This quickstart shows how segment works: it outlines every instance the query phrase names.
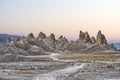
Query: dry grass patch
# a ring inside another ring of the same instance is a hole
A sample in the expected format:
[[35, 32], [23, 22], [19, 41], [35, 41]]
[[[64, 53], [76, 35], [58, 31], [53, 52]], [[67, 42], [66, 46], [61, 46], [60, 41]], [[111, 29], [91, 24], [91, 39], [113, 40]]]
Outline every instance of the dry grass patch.
[[64, 54], [60, 56], [59, 55], [59, 59], [66, 60], [80, 60], [93, 61], [113, 61], [119, 59], [120, 59], [120, 56], [115, 56], [115, 54], [76, 54], [72, 53], [74, 54]]
[[36, 56], [24, 56], [25, 58], [29, 58], [33, 60], [45, 61], [49, 61], [52, 60], [52, 59], [46, 56], [34, 55]]
[[35, 72], [35, 70], [15, 70], [16, 73], [21, 74], [34, 74]]

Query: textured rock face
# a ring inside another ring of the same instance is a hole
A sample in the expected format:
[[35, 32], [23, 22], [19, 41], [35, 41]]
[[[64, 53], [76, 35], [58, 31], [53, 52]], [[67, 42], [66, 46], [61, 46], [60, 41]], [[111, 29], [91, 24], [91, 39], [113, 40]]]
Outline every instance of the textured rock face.
[[15, 46], [22, 49], [27, 50], [28, 50], [30, 45], [31, 45], [27, 40], [23, 38], [24, 39], [18, 40], [20, 41], [16, 41], [12, 44]]
[[104, 35], [105, 34], [100, 33], [102, 32], [100, 30], [97, 35], [97, 42], [96, 40], [97, 44], [102, 45], [103, 44], [107, 44], [107, 41]]
[[32, 45], [28, 50], [29, 53], [32, 54], [41, 54], [39, 53], [44, 52], [44, 49], [35, 45]]
[[65, 37], [61, 36], [58, 38], [58, 42], [63, 44], [68, 43], [68, 41]]
[[61, 36], [60, 36], [57, 41], [56, 49], [59, 50], [63, 50], [63, 46], [68, 43], [68, 41], [65, 37]]
[[96, 41], [95, 37], [92, 37], [91, 40], [92, 44], [96, 43]]
[[27, 37], [26, 39], [29, 41], [34, 41], [35, 37], [34, 37], [33, 33], [30, 33]]
[[27, 55], [28, 53], [28, 52], [20, 48], [18, 48], [14, 46], [12, 46], [0, 44], [0, 55], [3, 55], [1, 56], [0, 57], [0, 62], [8, 62], [16, 60], [17, 55]]
[[79, 51], [77, 50], [81, 48], [80, 47], [79, 42], [70, 42], [72, 43], [68, 43], [64, 45], [63, 50], [64, 51]]
[[51, 35], [45, 39], [43, 41], [46, 46], [47, 47], [48, 47], [50, 51], [55, 51], [56, 47], [56, 41], [55, 36], [52, 32]]
[[85, 32], [85, 33], [81, 31], [80, 32], [79, 37], [79, 41], [83, 43], [87, 43], [90, 42], [91, 44], [91, 40], [89, 35], [88, 32]]
[[42, 40], [46, 38], [46, 35], [42, 32], [40, 32], [37, 38], [37, 40]]
[[35, 38], [33, 34], [34, 33], [30, 33], [27, 37], [28, 40], [32, 38]]
[[[108, 45], [107, 44], [106, 38], [105, 37], [101, 32], [100, 30], [97, 35], [97, 39], [96, 41], [95, 37], [90, 38], [89, 34], [87, 33], [89, 32], [84, 32], [80, 31], [79, 39], [75, 41], [71, 42], [67, 42], [69, 41], [65, 38], [66, 37], [60, 36], [57, 41], [55, 38], [55, 35], [53, 33], [49, 36], [48, 37], [42, 32], [41, 31], [36, 39], [32, 33], [30, 33], [26, 38], [22, 38], [17, 40], [12, 43], [12, 45], [18, 48], [20, 48], [26, 51], [31, 54], [39, 54], [42, 52], [48, 51], [46, 52], [52, 51], [56, 51], [54, 52], [61, 51], [73, 51], [77, 52], [75, 51], [84, 52], [88, 52], [92, 51], [91, 52], [103, 50], [113, 50], [115, 49], [114, 46]], [[102, 45], [105, 44], [107, 45]]]
[[35, 38], [33, 34], [34, 33], [30, 33], [27, 37], [28, 38], [26, 38], [28, 42], [32, 44], [36, 44]]
[[55, 40], [55, 36], [52, 32], [51, 35], [48, 37], [51, 42], [54, 43], [55, 43], [56, 39]]

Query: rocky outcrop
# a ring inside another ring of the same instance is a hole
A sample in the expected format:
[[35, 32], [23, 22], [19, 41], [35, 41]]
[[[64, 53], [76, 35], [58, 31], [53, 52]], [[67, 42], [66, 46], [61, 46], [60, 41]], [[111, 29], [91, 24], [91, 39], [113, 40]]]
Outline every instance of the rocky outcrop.
[[108, 44], [112, 49], [117, 50], [117, 48], [113, 45], [115, 44]]
[[27, 37], [28, 38], [26, 38], [28, 42], [34, 45], [36, 44], [36, 40], [33, 34], [34, 33], [30, 33]]
[[30, 33], [27, 37], [27, 40], [35, 39], [35, 38], [33, 34], [34, 33]]
[[46, 38], [46, 35], [42, 32], [40, 32], [37, 38], [37, 40], [42, 40]]
[[88, 48], [88, 47], [93, 44], [89, 43], [85, 43], [83, 44], [82, 42], [82, 44], [77, 41], [69, 43], [68, 43], [64, 45], [63, 50], [64, 51], [79, 52], [85, 51], [83, 50], [87, 48]]
[[11, 44], [17, 47], [22, 49], [27, 50], [29, 49], [31, 44], [30, 45], [29, 40], [28, 42], [26, 38], [21, 38], [23, 39], [17, 40], [13, 43]]
[[13, 46], [9, 45], [11, 46], [7, 45], [0, 44], [0, 56], [1, 54], [0, 58], [0, 62], [5, 62], [16, 61], [17, 57], [17, 56], [22, 55], [28, 55], [28, 52], [27, 51], [17, 47]]
[[31, 45], [31, 46], [28, 50], [29, 53], [33, 55], [40, 54], [42, 53], [40, 52], [44, 52], [44, 49], [35, 45]]
[[80, 30], [79, 38], [79, 42], [84, 43], [91, 43], [91, 40], [89, 35], [88, 32], [85, 32], [85, 33], [81, 31]]
[[58, 38], [56, 48], [58, 50], [63, 50], [63, 46], [68, 43], [68, 40], [64, 37], [62, 35]]
[[50, 51], [55, 51], [56, 47], [56, 41], [55, 36], [52, 32], [50, 36], [49, 36], [45, 39], [43, 40], [45, 41], [43, 41], [46, 46], [47, 47], [48, 47]]
[[100, 45], [104, 45], [103, 44], [107, 45], [107, 41], [105, 36], [103, 36], [105, 35], [101, 33], [101, 32], [100, 30], [97, 34], [97, 39], [96, 43]]
[[79, 37], [80, 38], [75, 41], [69, 42], [68, 41], [64, 36], [61, 36], [56, 40], [55, 36], [52, 32], [51, 35], [47, 37], [45, 34], [46, 33], [40, 32], [37, 38], [34, 37], [33, 33], [31, 33], [26, 37], [18, 39], [12, 43], [12, 45], [18, 48], [20, 48], [26, 51], [30, 54], [39, 54], [46, 51], [46, 52], [50, 52], [53, 51], [51, 52], [64, 51], [70, 51], [74, 52], [72, 51], [78, 52], [76, 51], [83, 52], [88, 52], [92, 51], [91, 52], [103, 50], [115, 50], [114, 46], [112, 44], [112, 46], [107, 44], [107, 41], [105, 37], [101, 32], [101, 31], [98, 32], [96, 40], [95, 37], [90, 38], [89, 34], [87, 33], [89, 32], [84, 32], [80, 31]]
[[55, 36], [52, 32], [51, 34], [48, 38], [49, 41], [54, 44], [56, 40], [55, 37]]
[[96, 43], [96, 41], [95, 37], [92, 37], [91, 40], [92, 44]]
[[21, 61], [25, 61], [24, 57], [22, 56], [25, 55], [29, 55], [28, 51], [24, 50], [20, 48], [18, 48], [14, 46], [5, 46], [2, 48], [0, 48], [0, 52], [1, 50], [0, 54], [3, 56], [0, 56], [0, 62], [11, 62], [16, 61], [14, 62]]

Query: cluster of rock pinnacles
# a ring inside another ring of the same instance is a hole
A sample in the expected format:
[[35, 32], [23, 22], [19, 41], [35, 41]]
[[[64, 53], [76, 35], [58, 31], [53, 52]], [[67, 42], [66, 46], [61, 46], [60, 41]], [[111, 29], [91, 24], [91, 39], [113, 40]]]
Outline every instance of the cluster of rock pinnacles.
[[79, 38], [78, 40], [70, 42], [63, 36], [62, 35], [57, 39], [56, 39], [54, 34], [53, 33], [49, 34], [51, 35], [47, 37], [45, 33], [41, 32], [39, 34], [37, 38], [34, 37], [33, 33], [31, 33], [26, 37], [20, 38], [13, 42], [12, 43], [10, 37], [7, 38], [7, 44], [10, 44], [15, 46], [19, 48], [21, 48], [27, 50], [31, 48], [32, 46], [36, 46], [40, 48], [40, 50], [45, 51], [49, 51], [64, 50], [76, 50], [80, 48], [82, 49], [84, 47], [80, 47], [86, 45], [86, 44], [93, 45], [93, 44], [100, 45], [107, 45], [107, 41], [105, 36], [103, 36], [105, 35], [101, 33], [101, 31], [98, 32], [96, 38], [94, 37], [90, 37], [88, 33], [89, 32], [84, 32], [80, 31]]

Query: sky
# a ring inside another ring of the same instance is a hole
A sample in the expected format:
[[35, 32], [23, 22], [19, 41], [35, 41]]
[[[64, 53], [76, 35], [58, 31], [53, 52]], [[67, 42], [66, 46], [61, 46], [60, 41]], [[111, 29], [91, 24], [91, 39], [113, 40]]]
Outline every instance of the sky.
[[61, 35], [63, 35], [67, 37], [69, 39], [73, 39], [73, 40], [77, 39], [79, 35], [79, 31], [82, 30], [83, 32], [88, 31], [88, 32], [90, 35], [91, 36], [96, 36], [98, 30], [101, 30], [104, 35], [105, 33], [106, 38], [109, 40], [116, 40], [120, 41], [120, 0], [0, 0], [0, 33], [14, 34], [27, 36], [28, 34], [32, 32], [36, 37], [41, 31], [47, 34], [48, 37], [51, 33], [53, 33], [58, 37]]

